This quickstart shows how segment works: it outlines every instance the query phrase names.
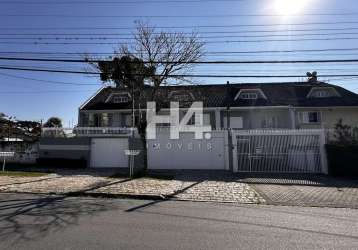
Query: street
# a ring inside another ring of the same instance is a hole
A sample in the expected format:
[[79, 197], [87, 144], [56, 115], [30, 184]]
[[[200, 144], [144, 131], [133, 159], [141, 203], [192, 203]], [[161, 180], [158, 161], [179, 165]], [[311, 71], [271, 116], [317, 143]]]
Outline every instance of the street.
[[338, 208], [320, 208], [212, 203], [200, 202], [154, 201], [88, 198], [15, 194], [0, 194], [0, 249], [324, 249], [358, 249], [358, 210]]

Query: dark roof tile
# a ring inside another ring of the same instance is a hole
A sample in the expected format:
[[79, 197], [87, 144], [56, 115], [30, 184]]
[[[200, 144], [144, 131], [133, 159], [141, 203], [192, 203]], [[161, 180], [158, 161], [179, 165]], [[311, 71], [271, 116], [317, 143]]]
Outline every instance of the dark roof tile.
[[[258, 106], [291, 106], [306, 107], [343, 106], [358, 106], [358, 95], [341, 87], [320, 82], [316, 83], [297, 83], [293, 83], [237, 84], [229, 84], [229, 90], [226, 84], [216, 85], [190, 85], [168, 86], [160, 87], [157, 93], [157, 100], [161, 100], [163, 108], [169, 107], [170, 100], [169, 96], [172, 91], [190, 92], [196, 101], [202, 101], [205, 107], [226, 107], [228, 104], [235, 107]], [[131, 103], [126, 103], [118, 104], [105, 102], [111, 93], [127, 91], [124, 89], [118, 89], [110, 87], [104, 88], [95, 96], [85, 104], [82, 110], [104, 110], [127, 109], [131, 109]], [[307, 98], [308, 94], [313, 87], [333, 87], [342, 97], [320, 98]], [[261, 89], [268, 99], [246, 100], [233, 100], [237, 94], [242, 89]], [[143, 97], [140, 101], [141, 107], [146, 108], [146, 100], [150, 96], [151, 88], [149, 87], [144, 90]], [[188, 107], [191, 103], [181, 103], [181, 107]]]

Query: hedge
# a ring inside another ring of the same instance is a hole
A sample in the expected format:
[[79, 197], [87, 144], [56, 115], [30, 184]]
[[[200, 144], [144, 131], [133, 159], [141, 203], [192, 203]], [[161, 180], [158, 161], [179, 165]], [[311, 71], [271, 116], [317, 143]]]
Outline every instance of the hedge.
[[52, 168], [52, 167], [57, 168], [74, 168], [72, 169], [81, 168], [85, 168], [87, 167], [87, 163], [86, 159], [72, 159], [54, 158], [38, 158], [37, 160], [37, 164], [43, 167], [47, 167]]
[[358, 145], [326, 145], [326, 150], [327, 154], [328, 164], [329, 175], [335, 176], [358, 177]]

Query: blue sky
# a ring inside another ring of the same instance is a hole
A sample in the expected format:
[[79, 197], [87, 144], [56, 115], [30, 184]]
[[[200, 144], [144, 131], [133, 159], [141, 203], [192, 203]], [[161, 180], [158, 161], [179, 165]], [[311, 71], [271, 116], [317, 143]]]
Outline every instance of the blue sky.
[[[194, 28], [198, 32], [239, 32], [248, 31], [248, 33], [226, 34], [240, 36], [233, 38], [221, 38], [206, 39], [212, 41], [239, 40], [285, 39], [290, 41], [218, 43], [205, 45], [206, 51], [298, 50], [336, 48], [357, 48], [358, 24], [341, 24], [335, 22], [358, 22], [354, 15], [300, 15], [284, 17], [280, 16], [229, 16], [234, 15], [251, 14], [256, 15], [277, 13], [273, 7], [276, 0], [253, 0], [195, 3], [117, 4], [72, 4], [33, 4], [40, 1], [23, 0], [18, 2], [0, 1], [0, 56], [18, 56], [4, 52], [71, 52], [81, 54], [85, 52], [105, 53], [114, 51], [115, 45], [54, 45], [34, 44], [34, 40], [19, 40], [6, 38], [23, 37], [33, 33], [33, 37], [66, 37], [66, 35], [49, 36], [48, 34], [61, 33], [87, 33], [91, 34], [106, 33], [130, 33], [132, 30], [99, 29], [95, 28], [134, 27], [135, 17], [120, 18], [116, 17], [97, 18], [79, 17], [77, 16], [114, 16], [129, 15], [134, 16], [177, 15], [228, 15], [227, 17], [145, 18], [140, 19], [156, 26], [242, 25], [259, 25], [250, 27]], [[62, 117], [66, 126], [77, 121], [78, 107], [100, 87], [101, 83], [97, 78], [80, 75], [0, 70], [0, 111], [20, 119], [39, 120], [54, 116]], [[198, 66], [193, 73], [204, 73], [255, 75], [259, 74], [284, 75], [304, 75], [308, 71], [316, 70], [320, 74], [356, 74], [358, 70], [357, 64], [349, 64], [249, 65], [220, 65]], [[357, 51], [336, 52], [295, 53], [255, 54], [220, 56], [209, 56], [208, 60], [222, 59], [229, 60], [270, 60], [275, 59], [288, 60], [321, 59], [357, 59]], [[308, 5], [299, 13], [358, 13], [358, 2], [351, 0], [338, 1], [330, 0], [308, 0]], [[87, 66], [82, 64], [65, 64], [0, 61], [0, 66], [20, 66], [82, 70]], [[304, 79], [199, 79], [197, 83], [210, 83], [243, 82], [298, 81]], [[322, 79], [345, 87], [358, 93], [357, 79], [336, 78]], [[88, 84], [77, 86], [28, 80], [23, 78], [33, 78], [43, 80]], [[293, 41], [299, 38], [335, 38], [328, 41]], [[284, 37], [244, 37], [256, 35], [288, 35]], [[322, 36], [299, 36], [307, 33], [312, 34], [323, 33], [332, 33]], [[259, 26], [273, 24], [288, 24], [293, 24], [288, 26]], [[190, 32], [191, 28], [184, 29], [165, 29]], [[335, 40], [342, 37], [357, 38], [348, 40]], [[318, 23], [326, 24], [294, 25], [305, 23]], [[326, 31], [314, 31], [316, 29], [337, 29]], [[353, 28], [347, 31], [338, 31], [343, 28]], [[65, 15], [68, 17], [50, 16], [52, 15]], [[291, 31], [304, 29], [312, 31]], [[32, 55], [18, 55], [26, 58]], [[80, 42], [69, 39], [67, 42]], [[85, 30], [75, 28], [92, 28]], [[350, 33], [348, 34], [331, 34], [333, 33]], [[283, 29], [290, 30], [282, 33]]]

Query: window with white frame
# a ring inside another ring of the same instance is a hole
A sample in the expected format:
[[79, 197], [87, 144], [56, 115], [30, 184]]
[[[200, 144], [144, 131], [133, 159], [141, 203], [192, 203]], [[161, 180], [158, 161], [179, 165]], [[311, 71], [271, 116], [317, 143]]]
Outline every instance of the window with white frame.
[[88, 126], [91, 127], [95, 126], [95, 114], [91, 113], [89, 114], [88, 115]]
[[[243, 117], [240, 117], [230, 116], [229, 120], [230, 124], [230, 128], [233, 129], [242, 129], [244, 128]], [[224, 116], [223, 123], [224, 121], [224, 128], [228, 128], [227, 122], [228, 122], [227, 116]]]
[[171, 101], [182, 102], [191, 102], [195, 99], [194, 98], [193, 94], [187, 91], [173, 91], [169, 94], [169, 98]]
[[303, 111], [305, 112], [300, 112], [298, 113], [299, 121], [302, 124], [316, 124], [321, 122], [321, 112], [315, 111]]
[[258, 94], [255, 92], [245, 92], [241, 93], [239, 97], [240, 99], [249, 100], [258, 99]]
[[127, 127], [132, 127], [132, 114], [128, 114], [124, 115], [124, 126]]
[[268, 99], [267, 98], [263, 91], [259, 88], [255, 89], [241, 89], [236, 95], [234, 99], [235, 100], [239, 99], [246, 100], [247, 100], [266, 99]]
[[331, 87], [315, 87], [314, 89], [313, 87], [307, 97], [310, 98], [323, 98], [336, 97], [340, 97], [339, 93], [333, 88]]
[[262, 128], [278, 128], [279, 126], [279, 121], [278, 117], [274, 116], [268, 116], [264, 117], [264, 118], [261, 123]]
[[112, 98], [112, 102], [115, 103], [125, 103], [129, 102], [129, 98], [128, 95], [114, 95]]
[[320, 91], [316, 91], [315, 96], [316, 97], [323, 98], [332, 96], [331, 95], [331, 93], [329, 91], [325, 90], [318, 90]]

